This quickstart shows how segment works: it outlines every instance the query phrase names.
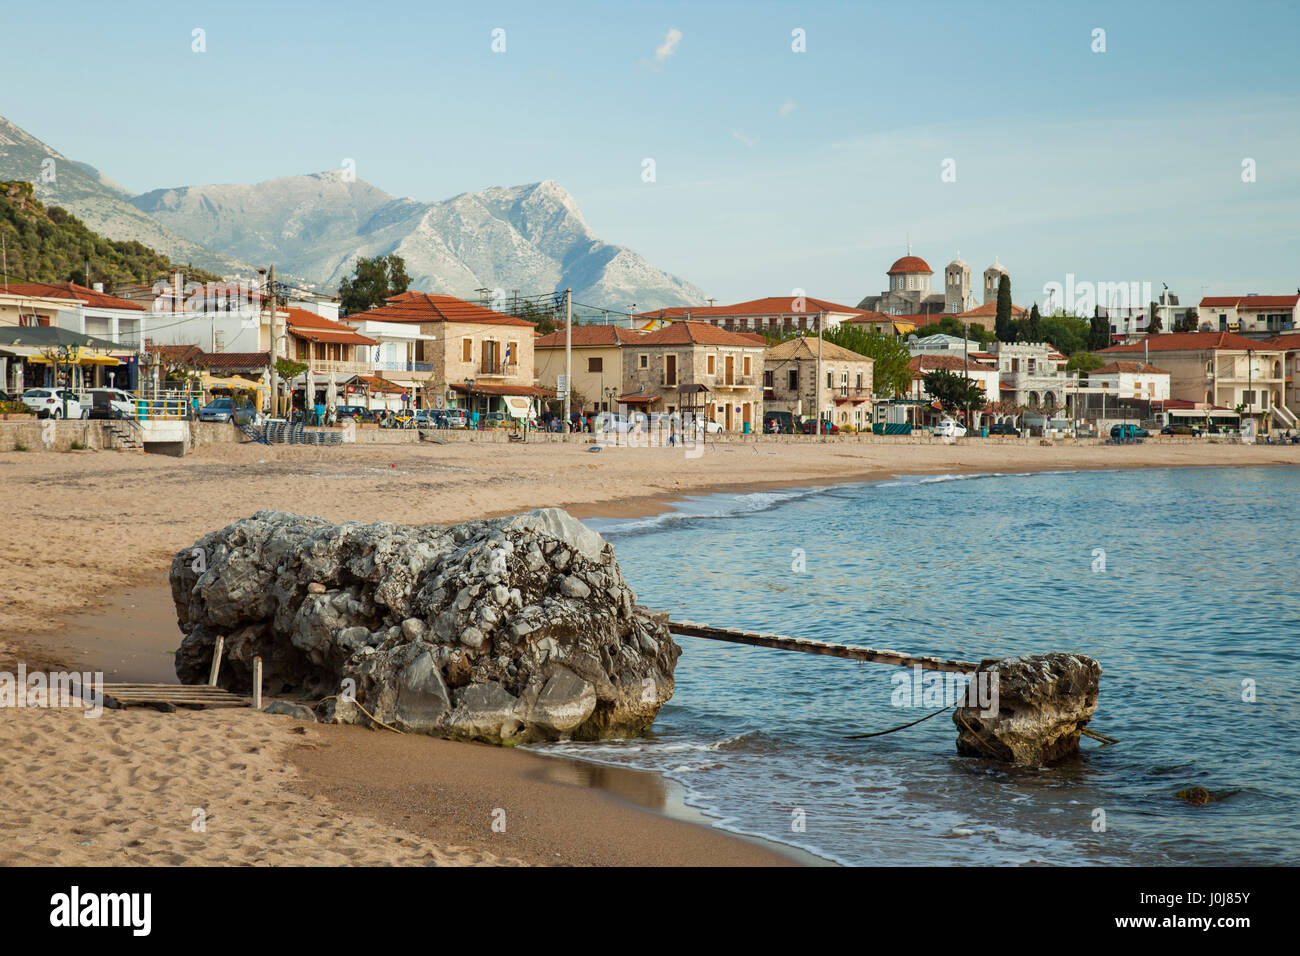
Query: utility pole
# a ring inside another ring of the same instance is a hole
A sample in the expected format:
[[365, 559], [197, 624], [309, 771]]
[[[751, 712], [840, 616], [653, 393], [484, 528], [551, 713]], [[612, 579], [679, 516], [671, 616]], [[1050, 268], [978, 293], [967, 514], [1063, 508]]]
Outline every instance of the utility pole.
[[277, 316], [277, 304], [275, 274], [275, 267], [273, 263], [269, 268], [268, 287], [270, 294], [270, 344], [269, 353], [271, 397], [271, 418], [279, 417], [279, 378], [276, 366], [278, 359], [278, 351], [276, 322]]
[[814, 393], [814, 411], [816, 423], [816, 432], [819, 436], [822, 432], [822, 427], [820, 413], [822, 404], [821, 400], [822, 364], [822, 321], [824, 313], [818, 312], [816, 318], [818, 345], [816, 367], [816, 383]]
[[565, 288], [565, 299], [566, 322], [565, 333], [565, 382], [563, 412], [566, 432], [571, 430], [572, 361], [572, 297], [571, 288]]

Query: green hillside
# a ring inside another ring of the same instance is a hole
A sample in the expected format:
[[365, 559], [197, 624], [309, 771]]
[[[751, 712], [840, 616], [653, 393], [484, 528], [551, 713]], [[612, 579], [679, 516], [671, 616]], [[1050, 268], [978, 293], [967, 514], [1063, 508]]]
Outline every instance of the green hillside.
[[[166, 256], [138, 242], [110, 240], [95, 233], [69, 212], [58, 206], [47, 207], [35, 198], [33, 183], [19, 181], [0, 182], [0, 235], [3, 239], [4, 263], [0, 271], [7, 271], [9, 281], [63, 282], [71, 280], [86, 285], [102, 281], [107, 289], [120, 282], [133, 282], [147, 285], [179, 268], [194, 282], [220, 281], [220, 277], [188, 265], [174, 263]], [[90, 275], [85, 275], [88, 260]]]

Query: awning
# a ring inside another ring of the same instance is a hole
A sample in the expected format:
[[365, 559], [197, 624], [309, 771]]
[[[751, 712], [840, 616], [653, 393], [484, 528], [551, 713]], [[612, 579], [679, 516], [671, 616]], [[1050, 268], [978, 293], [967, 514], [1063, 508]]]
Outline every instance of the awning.
[[511, 416], [522, 419], [529, 417], [531, 409], [531, 400], [527, 397], [511, 395], [503, 397], [506, 409]]
[[79, 360], [78, 364], [87, 365], [117, 366], [122, 363], [117, 358], [105, 355], [101, 356], [82, 356]]
[[203, 389], [219, 388], [256, 390], [260, 392], [270, 392], [269, 386], [251, 380], [240, 378], [220, 378], [205, 372], [200, 374], [200, 383]]

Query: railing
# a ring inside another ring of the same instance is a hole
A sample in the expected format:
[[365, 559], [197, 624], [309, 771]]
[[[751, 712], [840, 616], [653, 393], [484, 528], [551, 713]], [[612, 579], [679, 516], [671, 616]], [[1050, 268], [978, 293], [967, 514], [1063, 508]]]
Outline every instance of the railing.
[[364, 362], [319, 359], [313, 358], [308, 360], [310, 368], [313, 374], [370, 374], [373, 370], [373, 364]]
[[753, 375], [733, 375], [729, 378], [724, 375], [716, 375], [712, 377], [714, 387], [729, 388], [747, 388], [751, 387], [755, 384], [756, 380]]
[[515, 374], [518, 369], [518, 363], [514, 361], [507, 362], [489, 361], [484, 361], [479, 364], [478, 369], [478, 374], [483, 375], [497, 375], [502, 376]]
[[375, 362], [373, 366], [374, 370], [391, 371], [424, 372], [433, 372], [433, 363], [427, 362], [397, 361]]

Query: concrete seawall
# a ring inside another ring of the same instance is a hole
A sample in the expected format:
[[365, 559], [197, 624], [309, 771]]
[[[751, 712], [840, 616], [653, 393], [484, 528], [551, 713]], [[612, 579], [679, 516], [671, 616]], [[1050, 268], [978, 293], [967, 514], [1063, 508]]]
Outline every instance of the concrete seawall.
[[[18, 449], [69, 451], [75, 444], [97, 450], [129, 450], [114, 439], [106, 422], [81, 420], [56, 422], [32, 420], [0, 421], [0, 452]], [[752, 435], [709, 436], [706, 446], [791, 445], [818, 443], [853, 445], [992, 445], [1015, 446], [1039, 445], [1041, 438], [992, 436], [987, 438], [940, 439], [924, 434], [901, 436], [880, 436], [872, 434], [847, 434], [822, 436]], [[177, 454], [202, 446], [249, 441], [230, 423], [157, 422], [188, 433], [183, 448], [171, 447], [166, 453]], [[366, 428], [354, 429], [355, 444], [389, 446], [427, 443], [417, 430]], [[424, 432], [442, 441], [511, 445], [506, 429], [475, 431], [451, 429]], [[564, 444], [587, 445], [596, 443], [597, 436], [586, 432], [572, 434], [533, 432], [527, 436], [527, 444]], [[1147, 440], [1162, 445], [1199, 445], [1215, 439], [1180, 436], [1158, 436]], [[1054, 445], [1085, 446], [1106, 444], [1106, 438], [1067, 438], [1051, 440]], [[652, 442], [645, 438], [632, 443], [632, 447], [643, 447]], [[617, 445], [628, 446], [627, 435], [619, 435]], [[666, 440], [655, 436], [652, 445], [666, 445]], [[336, 429], [307, 428], [307, 432], [343, 430]], [[179, 444], [178, 436], [167, 436], [170, 443]], [[605, 444], [615, 445], [612, 436]]]

